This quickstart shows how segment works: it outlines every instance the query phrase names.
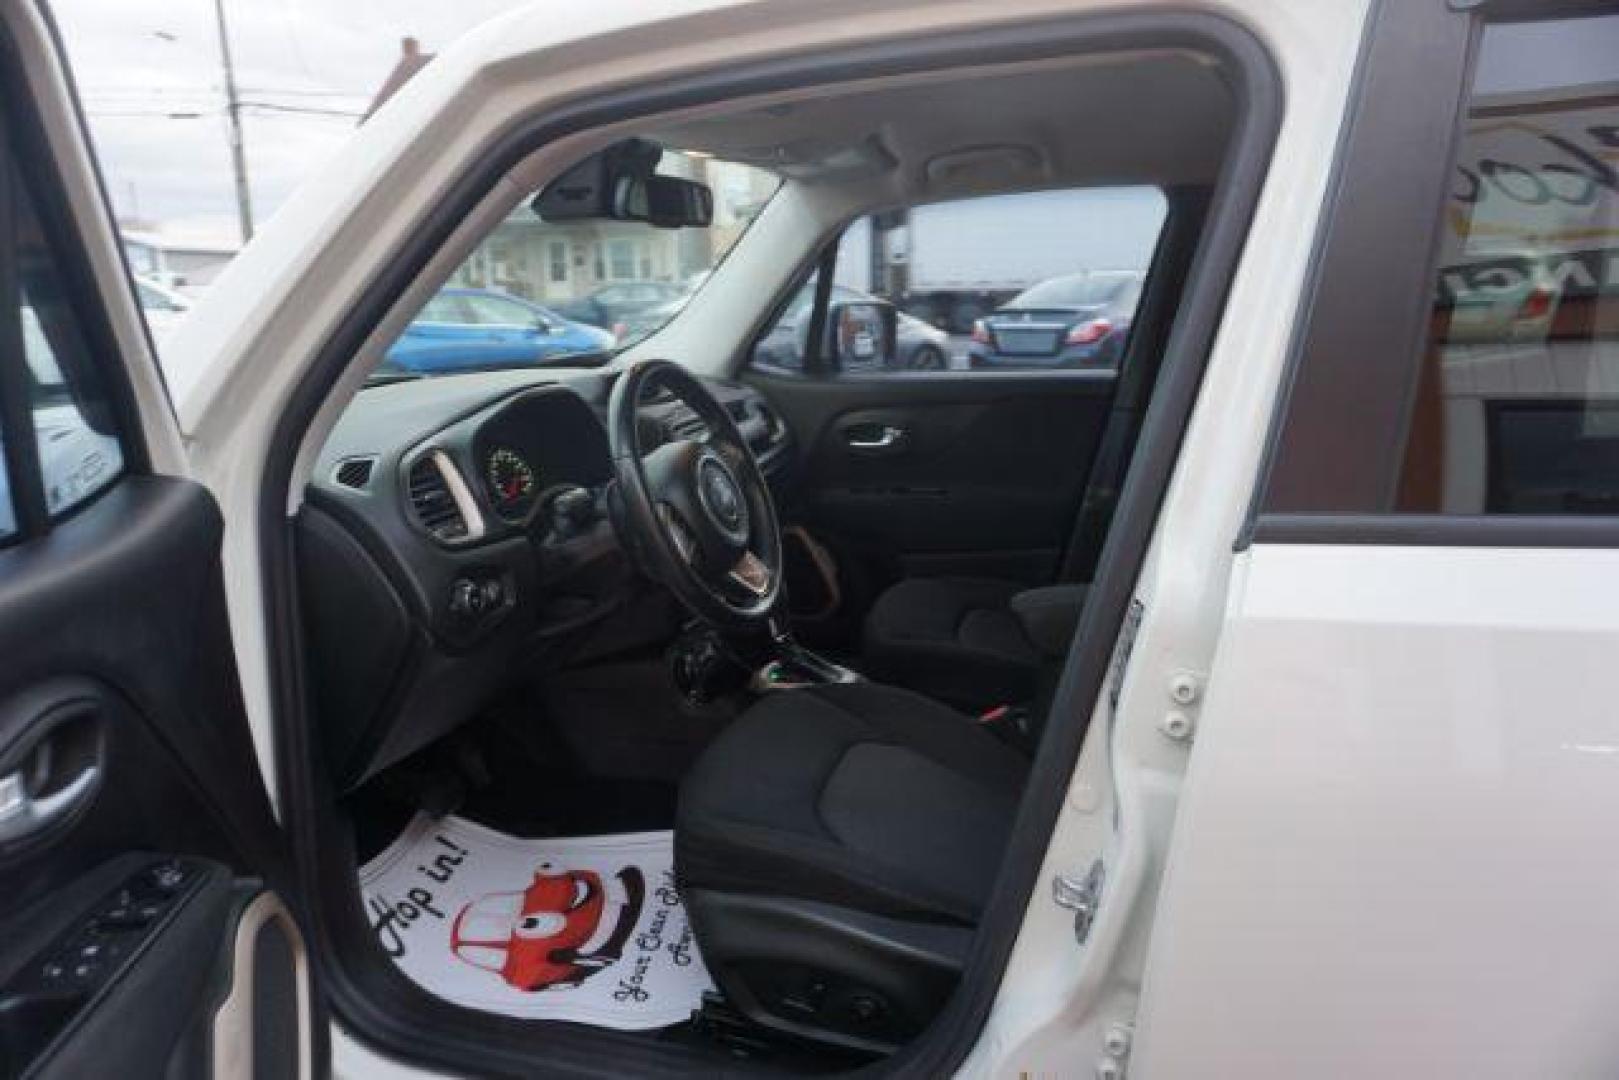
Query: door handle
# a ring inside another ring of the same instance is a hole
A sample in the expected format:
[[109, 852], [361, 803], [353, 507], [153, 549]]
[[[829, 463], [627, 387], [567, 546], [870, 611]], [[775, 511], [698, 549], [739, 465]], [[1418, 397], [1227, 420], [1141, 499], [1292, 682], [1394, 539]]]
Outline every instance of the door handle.
[[905, 429], [891, 425], [863, 426], [849, 429], [846, 433], [846, 444], [849, 449], [868, 453], [893, 451], [902, 447], [908, 439], [908, 434]]
[[[105, 769], [106, 743], [102, 695], [80, 683], [63, 681], [39, 687], [8, 705], [0, 719], [0, 728], [17, 731], [7, 752], [0, 756], [0, 851], [28, 842], [75, 818], [98, 794]], [[8, 722], [14, 717], [27, 718], [20, 726]]]
[[34, 794], [50, 777], [50, 742], [45, 742], [38, 750], [29, 768], [18, 770], [0, 778], [0, 846], [10, 845], [41, 833], [70, 816], [93, 797], [100, 780], [100, 767], [93, 762], [82, 765], [71, 778], [44, 795]]

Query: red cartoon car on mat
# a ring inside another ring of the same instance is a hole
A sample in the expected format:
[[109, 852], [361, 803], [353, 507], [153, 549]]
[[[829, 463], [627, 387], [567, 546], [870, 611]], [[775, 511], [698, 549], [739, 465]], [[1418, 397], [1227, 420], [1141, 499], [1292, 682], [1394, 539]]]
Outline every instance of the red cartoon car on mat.
[[550, 864], [542, 864], [525, 892], [490, 893], [463, 907], [452, 925], [451, 948], [456, 956], [469, 964], [500, 974], [511, 987], [528, 991], [574, 986], [619, 959], [640, 915], [645, 893], [643, 874], [632, 866], [615, 875], [624, 893], [610, 934], [595, 947], [590, 947], [598, 935], [610, 900], [601, 876], [591, 871], [554, 872]]

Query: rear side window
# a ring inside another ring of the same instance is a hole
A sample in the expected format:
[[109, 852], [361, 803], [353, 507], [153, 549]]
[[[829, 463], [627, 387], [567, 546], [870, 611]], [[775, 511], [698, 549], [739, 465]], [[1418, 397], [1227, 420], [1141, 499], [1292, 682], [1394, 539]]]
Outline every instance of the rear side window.
[[[1408, 262], [1360, 231], [1362, 251], [1389, 251], [1381, 267], [1367, 254], [1356, 269], [1362, 288], [1341, 289], [1334, 310], [1319, 307], [1306, 336], [1291, 414], [1285, 420], [1266, 510], [1437, 515], [1619, 516], [1619, 13], [1485, 24], [1465, 79], [1462, 114], [1440, 201], [1422, 325], [1407, 324], [1420, 343], [1413, 357], [1391, 329], [1381, 350], [1366, 328], [1400, 320], [1377, 283], [1405, 275]], [[1344, 283], [1328, 279], [1324, 296]]]
[[1619, 14], [1598, 18], [1489, 27], [1484, 35], [1454, 170], [1454, 188], [1445, 210], [1433, 311], [1397, 498], [1399, 510], [1505, 514], [1619, 514], [1619, 37]]

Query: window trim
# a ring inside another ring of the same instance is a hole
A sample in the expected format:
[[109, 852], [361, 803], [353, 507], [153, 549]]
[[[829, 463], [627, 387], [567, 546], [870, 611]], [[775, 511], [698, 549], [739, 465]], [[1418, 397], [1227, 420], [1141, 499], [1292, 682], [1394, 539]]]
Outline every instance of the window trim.
[[[1234, 545], [1239, 552], [1254, 543], [1430, 546], [1619, 547], [1619, 515], [1552, 515], [1412, 513], [1382, 508], [1394, 506], [1427, 335], [1445, 203], [1465, 127], [1484, 25], [1585, 15], [1604, 9], [1588, 0], [1486, 0], [1482, 3], [1416, 4], [1379, 0], [1367, 40], [1358, 94], [1338, 154], [1324, 226], [1317, 235], [1312, 264], [1248, 517]], [[1443, 145], [1446, 152], [1415, 160], [1405, 150], [1414, 145]], [[1378, 323], [1363, 314], [1379, 308], [1399, 313]], [[1343, 419], [1360, 406], [1355, 424]]]

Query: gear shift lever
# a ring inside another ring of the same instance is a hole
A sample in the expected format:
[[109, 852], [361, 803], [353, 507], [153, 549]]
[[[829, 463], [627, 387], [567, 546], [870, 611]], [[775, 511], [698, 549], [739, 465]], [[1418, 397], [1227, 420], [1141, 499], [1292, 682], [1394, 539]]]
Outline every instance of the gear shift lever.
[[798, 644], [784, 624], [773, 615], [768, 624], [775, 656], [756, 671], [749, 686], [756, 692], [801, 688], [809, 686], [860, 682], [864, 679], [856, 672], [826, 659]]

